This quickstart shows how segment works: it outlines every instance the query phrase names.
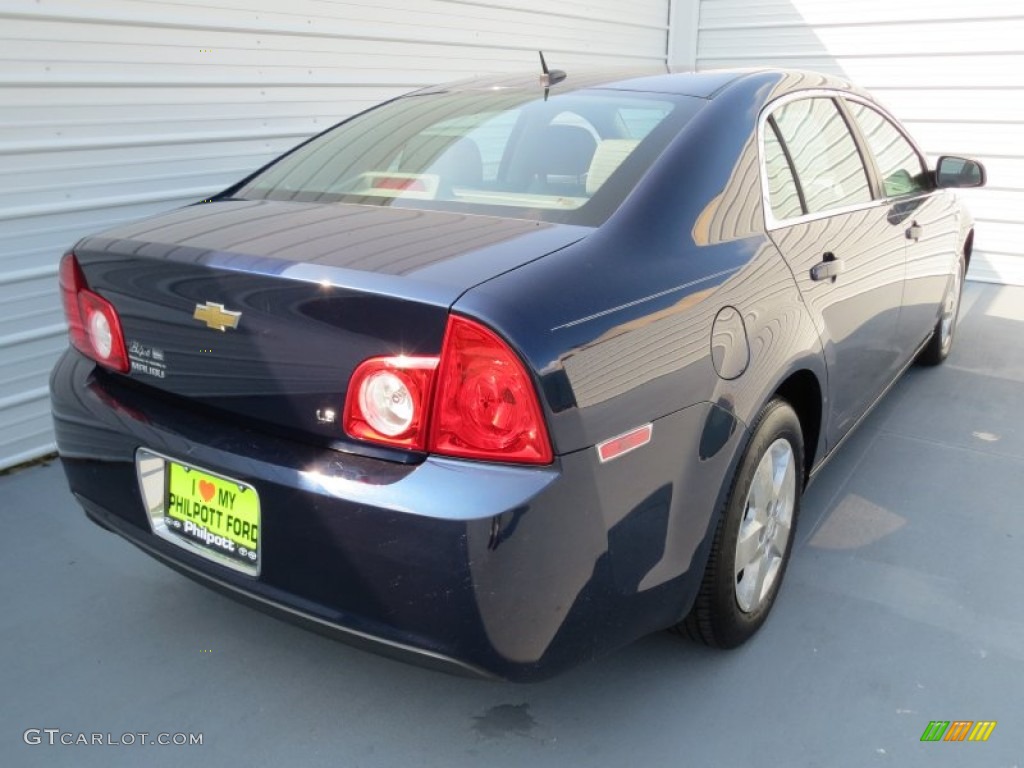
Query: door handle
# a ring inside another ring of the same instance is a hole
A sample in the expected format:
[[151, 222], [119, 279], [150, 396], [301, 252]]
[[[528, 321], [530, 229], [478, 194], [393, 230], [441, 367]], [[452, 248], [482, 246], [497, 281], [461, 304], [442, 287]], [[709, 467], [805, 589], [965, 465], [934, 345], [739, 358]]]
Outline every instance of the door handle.
[[923, 228], [916, 221], [912, 221], [910, 227], [906, 230], [905, 235], [907, 239], [915, 240], [915, 242], [919, 240], [923, 234]]
[[811, 280], [820, 281], [829, 279], [834, 283], [839, 273], [844, 270], [844, 263], [842, 259], [837, 259], [834, 254], [830, 252], [826, 252], [823, 256], [823, 261], [811, 268], [810, 273]]

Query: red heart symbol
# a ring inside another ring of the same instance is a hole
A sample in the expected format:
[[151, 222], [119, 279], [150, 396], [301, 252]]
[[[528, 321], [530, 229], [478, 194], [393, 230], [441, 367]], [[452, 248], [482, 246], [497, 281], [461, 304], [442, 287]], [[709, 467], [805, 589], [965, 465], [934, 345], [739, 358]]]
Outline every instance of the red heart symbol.
[[199, 480], [199, 491], [204, 501], [209, 502], [214, 496], [216, 489], [214, 484], [205, 480]]

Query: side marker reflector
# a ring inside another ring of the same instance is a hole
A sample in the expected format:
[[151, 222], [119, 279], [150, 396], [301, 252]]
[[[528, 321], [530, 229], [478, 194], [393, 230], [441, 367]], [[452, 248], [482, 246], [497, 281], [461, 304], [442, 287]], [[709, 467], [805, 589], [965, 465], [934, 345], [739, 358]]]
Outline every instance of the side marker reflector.
[[650, 442], [653, 430], [652, 424], [647, 424], [605, 441], [596, 446], [600, 461], [604, 463], [645, 445]]

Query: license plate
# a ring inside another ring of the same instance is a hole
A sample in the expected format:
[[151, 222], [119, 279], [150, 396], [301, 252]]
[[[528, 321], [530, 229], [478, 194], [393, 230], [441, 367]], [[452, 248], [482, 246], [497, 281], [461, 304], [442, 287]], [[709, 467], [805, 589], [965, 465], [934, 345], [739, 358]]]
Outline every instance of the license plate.
[[166, 469], [166, 498], [163, 507], [165, 524], [167, 529], [209, 553], [233, 561], [247, 570], [256, 566], [259, 557], [260, 523], [260, 507], [257, 493], [250, 485], [167, 460]]
[[158, 537], [213, 561], [255, 577], [260, 574], [260, 499], [255, 488], [244, 482], [176, 460], [141, 446], [136, 453], [136, 467], [141, 494], [153, 533]]

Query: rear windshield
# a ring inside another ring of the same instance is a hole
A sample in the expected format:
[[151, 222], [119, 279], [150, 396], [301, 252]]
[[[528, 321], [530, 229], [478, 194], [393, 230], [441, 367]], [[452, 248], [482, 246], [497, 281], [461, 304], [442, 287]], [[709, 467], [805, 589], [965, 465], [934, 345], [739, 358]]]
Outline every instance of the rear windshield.
[[670, 141], [704, 102], [692, 97], [591, 90], [544, 97], [540, 87], [536, 91], [500, 90], [410, 95], [361, 114], [306, 143], [257, 174], [234, 192], [234, 198], [348, 203], [478, 213], [597, 226], [614, 211]]

